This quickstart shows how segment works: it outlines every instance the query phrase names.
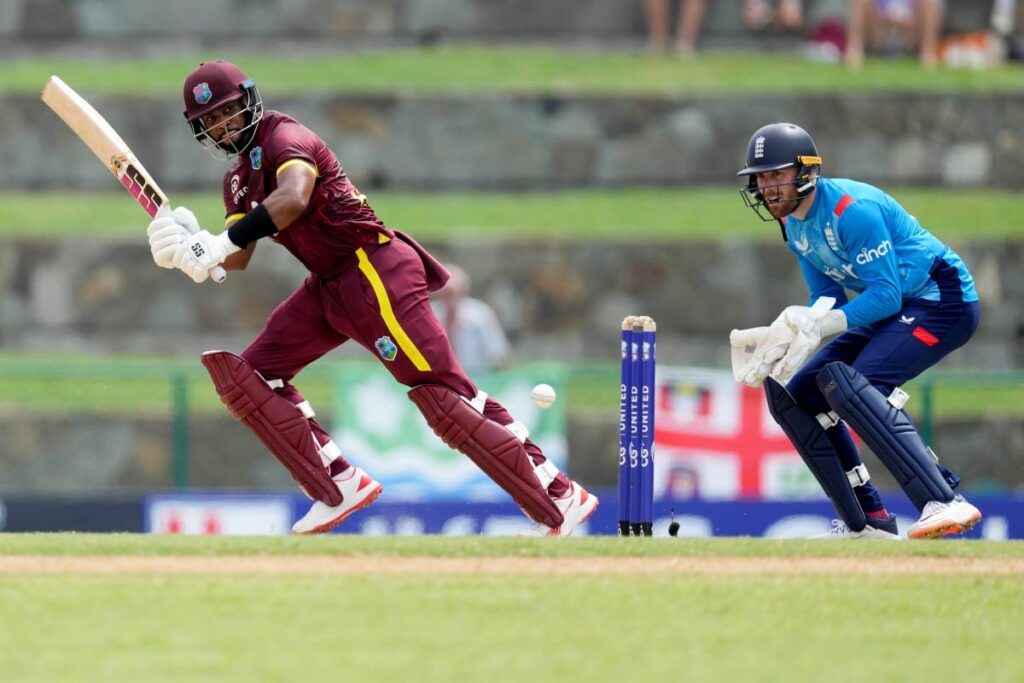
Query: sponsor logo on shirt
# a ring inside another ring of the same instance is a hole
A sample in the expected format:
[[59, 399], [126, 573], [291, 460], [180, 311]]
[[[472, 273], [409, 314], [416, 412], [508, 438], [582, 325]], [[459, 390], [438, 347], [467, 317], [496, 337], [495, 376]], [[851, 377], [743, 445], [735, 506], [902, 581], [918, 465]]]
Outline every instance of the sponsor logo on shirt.
[[230, 189], [232, 193], [234, 203], [236, 206], [241, 204], [241, 201], [247, 193], [248, 187], [239, 188], [240, 182], [240, 177], [236, 174], [232, 176], [230, 183]]
[[853, 270], [853, 266], [850, 264], [842, 264], [841, 270], [831, 267], [825, 267], [822, 272], [836, 282], [843, 282], [848, 277], [855, 279], [859, 279]]
[[826, 267], [823, 271], [824, 274], [833, 280], [837, 282], [843, 282], [846, 278], [846, 274], [841, 271], [831, 267]]
[[802, 241], [798, 240], [794, 240], [794, 244], [801, 253], [806, 253], [809, 249], [809, 239], [805, 236]]
[[398, 349], [389, 336], [383, 336], [375, 341], [374, 345], [381, 357], [386, 361], [393, 361], [397, 357]]
[[914, 323], [915, 317], [909, 317], [901, 314], [899, 322], [903, 324], [910, 325]]
[[855, 260], [859, 264], [864, 265], [871, 262], [876, 259], [883, 257], [888, 254], [891, 249], [891, 244], [887, 239], [872, 249], [864, 248], [857, 255]]

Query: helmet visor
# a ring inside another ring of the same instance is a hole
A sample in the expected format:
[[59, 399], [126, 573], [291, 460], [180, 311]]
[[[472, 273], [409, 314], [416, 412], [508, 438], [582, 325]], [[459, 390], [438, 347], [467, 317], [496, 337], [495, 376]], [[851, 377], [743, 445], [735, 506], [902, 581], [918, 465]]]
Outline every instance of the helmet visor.
[[799, 164], [803, 166], [820, 166], [822, 163], [821, 157], [817, 156], [802, 155], [797, 157], [794, 161], [788, 161], [772, 164], [751, 165], [739, 171], [736, 175], [741, 176], [747, 175], [752, 176], [757, 174], [780, 169]]

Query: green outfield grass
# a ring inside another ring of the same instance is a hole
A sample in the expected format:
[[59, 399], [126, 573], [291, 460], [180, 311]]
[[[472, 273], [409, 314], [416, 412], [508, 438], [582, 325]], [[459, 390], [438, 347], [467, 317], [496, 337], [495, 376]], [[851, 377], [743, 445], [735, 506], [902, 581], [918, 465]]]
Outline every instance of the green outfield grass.
[[[208, 375], [197, 358], [141, 356], [93, 356], [0, 352], [0, 413], [31, 413], [162, 416], [170, 415], [175, 407], [176, 391], [184, 390], [187, 409], [191, 414], [221, 414], [223, 407]], [[337, 364], [323, 360], [298, 375], [306, 399], [326, 410], [332, 403], [332, 376]]]
[[1024, 541], [962, 541], [887, 543], [826, 543], [814, 540], [770, 540], [750, 538], [625, 539], [613, 537], [581, 537], [558, 541], [540, 538], [428, 536], [371, 537], [330, 535], [307, 537], [192, 536], [76, 533], [71, 534], [33, 533], [29, 534], [0, 534], [0, 556], [36, 555], [57, 556], [220, 556], [273, 557], [286, 556], [472, 558], [518, 557], [523, 558], [621, 557], [644, 558], [674, 557], [797, 558], [807, 557], [862, 559], [904, 557], [962, 558], [1024, 558]]
[[[594, 240], [665, 240], [778, 239], [778, 228], [762, 221], [743, 205], [736, 187], [578, 190], [527, 194], [487, 192], [444, 193], [369, 192], [370, 201], [384, 222], [424, 240], [479, 238]], [[43, 239], [71, 237], [142, 240], [148, 219], [117, 187], [112, 177], [110, 193], [0, 193], [0, 239]], [[930, 230], [941, 238], [956, 241], [1024, 237], [1024, 203], [1015, 191], [889, 188], [890, 192]], [[173, 195], [174, 204], [190, 206], [204, 224], [219, 229], [224, 213], [220, 196], [211, 193]]]
[[[872, 681], [951, 680], [1017, 681], [1024, 675], [1024, 656], [1017, 644], [1022, 595], [1019, 572], [994, 576], [957, 572], [957, 561], [1020, 562], [1024, 544], [971, 542], [881, 544], [759, 541], [750, 539], [626, 541], [622, 539], [379, 538], [241, 539], [71, 535], [0, 535], [0, 567], [18, 555], [59, 555], [62, 562], [73, 562], [76, 555], [152, 556], [208, 562], [209, 573], [113, 573], [6, 571], [0, 576], [0, 618], [7, 626], [0, 644], [4, 681], [180, 680], [505, 681], [828, 681], [860, 683], [868, 670]], [[300, 573], [313, 554], [362, 558], [517, 558], [555, 558], [551, 574], [415, 572]], [[879, 567], [912, 554], [943, 568], [926, 574], [759, 572], [759, 564], [780, 556], [797, 564], [809, 557], [868, 558]], [[711, 563], [726, 557], [740, 558], [751, 573], [558, 573], [560, 563], [578, 561], [612, 567], [624, 556], [642, 557], [641, 566], [665, 556]], [[296, 572], [215, 573], [228, 556], [289, 558]]]
[[[187, 408], [191, 414], [219, 414], [224, 410], [206, 373], [196, 359], [176, 357], [117, 356], [91, 356], [0, 352], [0, 412], [9, 414], [28, 413], [165, 416], [173, 412], [175, 401], [175, 383], [184, 388]], [[1019, 417], [1024, 415], [1024, 373], [932, 372], [924, 376], [931, 383], [934, 415], [939, 418]], [[618, 405], [618, 365], [609, 363], [577, 363], [568, 366], [566, 387], [559, 387], [569, 412], [614, 414]], [[333, 406], [333, 376], [342, 366], [339, 361], [323, 360], [304, 370], [296, 380], [306, 398], [325, 413]], [[921, 417], [924, 404], [924, 385], [917, 379], [906, 387], [913, 397], [907, 408], [916, 419]]]
[[237, 63], [268, 93], [299, 92], [379, 92], [408, 91], [476, 93], [483, 92], [574, 91], [596, 93], [719, 93], [728, 94], [814, 92], [845, 93], [884, 90], [937, 92], [948, 91], [1019, 91], [1024, 84], [1024, 70], [1013, 65], [984, 70], [923, 70], [915, 60], [869, 60], [863, 69], [854, 73], [840, 66], [807, 61], [795, 56], [754, 53], [704, 54], [689, 60], [670, 56], [603, 50], [561, 50], [543, 47], [463, 46], [354, 52], [298, 58], [267, 55], [196, 52], [187, 56], [109, 60], [81, 59], [22, 59], [5, 61], [0, 72], [0, 91], [37, 93], [50, 74], [57, 74], [78, 90], [89, 93], [179, 93], [184, 76], [201, 61], [224, 57]]

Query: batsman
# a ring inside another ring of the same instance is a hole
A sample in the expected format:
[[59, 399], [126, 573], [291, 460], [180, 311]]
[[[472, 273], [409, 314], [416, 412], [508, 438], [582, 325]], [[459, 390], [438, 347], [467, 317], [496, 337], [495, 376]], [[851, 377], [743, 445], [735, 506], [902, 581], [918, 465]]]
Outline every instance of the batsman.
[[401, 382], [431, 428], [448, 445], [462, 452], [503, 488], [546, 535], [568, 536], [595, 511], [599, 500], [558, 470], [529, 438], [527, 429], [471, 381], [457, 362], [447, 335], [431, 309], [427, 294], [444, 286], [450, 274], [412, 238], [383, 224], [322, 139], [290, 116], [265, 108], [256, 84], [232, 63], [217, 61], [201, 64], [186, 77], [184, 88], [185, 117], [196, 141], [215, 156], [232, 162], [222, 179], [226, 229], [216, 234], [200, 228], [196, 217], [182, 206], [150, 223], [148, 233], [155, 264], [184, 271], [195, 283], [202, 283], [217, 265], [229, 271], [245, 270], [258, 243], [269, 240], [285, 248], [310, 271], [295, 291], [272, 312], [263, 330], [240, 355], [225, 351], [208, 351], [201, 357], [222, 400], [234, 417], [250, 428], [314, 502], [307, 514], [293, 525], [293, 534], [325, 533], [379, 497], [383, 487], [359, 467], [349, 463], [292, 381], [299, 370], [350, 339], [369, 350]]
[[[887, 193], [866, 183], [821, 177], [822, 159], [811, 136], [796, 124], [774, 123], [758, 129], [748, 142], [745, 167], [737, 174], [748, 179], [740, 194], [762, 220], [777, 222], [809, 288], [809, 306], [789, 306], [768, 326], [731, 332], [734, 378], [751, 386], [764, 386], [770, 411], [833, 503], [838, 514], [828, 537], [899, 539], [895, 518], [887, 512], [847, 428], [852, 427], [890, 472], [921, 514], [908, 531], [908, 538], [934, 538], [965, 532], [981, 519], [980, 511], [955, 492], [960, 478], [940, 464], [902, 408], [908, 396], [900, 387], [970, 340], [979, 323], [979, 300], [972, 277], [961, 257], [927, 231]], [[838, 335], [818, 351], [822, 339]], [[859, 294], [850, 301], [846, 290]]]

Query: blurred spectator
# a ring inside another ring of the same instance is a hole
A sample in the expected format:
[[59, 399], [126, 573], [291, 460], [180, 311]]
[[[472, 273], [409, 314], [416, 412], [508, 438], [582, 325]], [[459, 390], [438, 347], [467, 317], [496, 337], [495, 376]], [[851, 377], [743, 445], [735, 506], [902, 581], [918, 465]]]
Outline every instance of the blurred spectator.
[[743, 20], [748, 29], [759, 31], [775, 28], [791, 31], [800, 31], [803, 26], [803, 13], [802, 0], [745, 0], [743, 7]]
[[1017, 0], [996, 0], [992, 16], [992, 26], [1003, 37], [1006, 47], [1006, 58], [1011, 61], [1024, 61], [1024, 37], [1021, 36], [1021, 32], [1024, 27], [1024, 3]]
[[803, 48], [803, 54], [811, 60], [837, 64], [842, 61], [846, 45], [846, 25], [848, 10], [848, 0], [817, 0], [807, 5], [807, 11], [804, 17], [806, 43]]
[[469, 296], [470, 280], [462, 268], [452, 265], [446, 265], [451, 274], [450, 280], [436, 295], [432, 304], [435, 313], [448, 335], [458, 361], [467, 373], [482, 373], [506, 367], [510, 359], [509, 346], [503, 329], [494, 311], [487, 303]]
[[858, 69], [863, 63], [866, 43], [875, 52], [885, 55], [900, 54], [916, 48], [922, 65], [929, 68], [934, 67], [938, 62], [937, 50], [942, 16], [941, 0], [850, 0], [847, 42], [844, 58], [847, 65]]
[[[680, 0], [679, 20], [675, 40], [675, 50], [681, 54], [689, 54], [694, 52], [706, 12], [708, 0]], [[648, 46], [654, 51], [668, 50], [671, 31], [673, 0], [644, 0], [648, 31]]]
[[992, 0], [990, 16], [985, 20], [980, 20], [975, 16], [974, 30], [963, 30], [972, 24], [966, 21], [959, 6], [949, 7], [951, 18], [961, 18], [957, 25], [961, 30], [946, 36], [939, 41], [938, 54], [940, 62], [951, 67], [983, 68], [997, 65], [1007, 60], [1019, 60], [1021, 56], [1021, 45], [1019, 39], [1014, 35], [1019, 21], [1019, 14], [1024, 5], [1014, 0]]

